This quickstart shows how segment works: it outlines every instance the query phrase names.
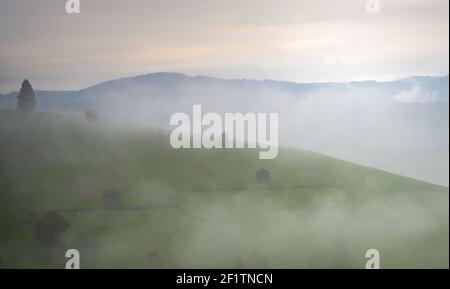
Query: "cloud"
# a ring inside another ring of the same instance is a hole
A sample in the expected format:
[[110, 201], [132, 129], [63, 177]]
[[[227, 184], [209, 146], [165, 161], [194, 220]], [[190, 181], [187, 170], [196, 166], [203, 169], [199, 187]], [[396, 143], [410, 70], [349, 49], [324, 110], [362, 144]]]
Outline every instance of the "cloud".
[[0, 92], [7, 92], [17, 89], [17, 84], [28, 76], [39, 89], [79, 89], [107, 79], [156, 71], [175, 71], [193, 74], [205, 74], [226, 78], [261, 78], [305, 82], [328, 81], [345, 81], [367, 79], [394, 79], [412, 75], [448, 74], [448, 1], [438, 0], [422, 1], [412, 0], [382, 1], [381, 14], [371, 15], [365, 13], [365, 0], [316, 1], [294, 0], [246, 0], [186, 1], [136, 0], [130, 3], [119, 0], [83, 1], [81, 15], [65, 15], [64, 1], [50, 0], [32, 1], [24, 0], [6, 1], [0, 0], [0, 32], [2, 39], [0, 50]]
[[440, 102], [440, 96], [438, 91], [428, 90], [420, 86], [421, 85], [417, 85], [412, 88], [413, 89], [407, 91], [403, 91], [399, 93], [394, 96], [394, 99], [402, 103], [433, 103]]

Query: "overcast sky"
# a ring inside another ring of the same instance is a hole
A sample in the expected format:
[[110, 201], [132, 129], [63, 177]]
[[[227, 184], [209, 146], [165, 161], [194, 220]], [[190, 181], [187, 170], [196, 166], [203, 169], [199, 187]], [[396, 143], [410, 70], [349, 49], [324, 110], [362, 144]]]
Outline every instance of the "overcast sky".
[[114, 78], [160, 71], [172, 71], [229, 78], [271, 79], [304, 82], [361, 80], [366, 79], [386, 80], [412, 75], [447, 75], [449, 70], [449, 27], [448, 0], [380, 0], [381, 10], [379, 14], [366, 13], [366, 0], [154, 0], [81, 0], [81, 15], [68, 15], [65, 11], [65, 0], [0, 0], [0, 93], [18, 89], [20, 82], [27, 76], [37, 89], [78, 89]]

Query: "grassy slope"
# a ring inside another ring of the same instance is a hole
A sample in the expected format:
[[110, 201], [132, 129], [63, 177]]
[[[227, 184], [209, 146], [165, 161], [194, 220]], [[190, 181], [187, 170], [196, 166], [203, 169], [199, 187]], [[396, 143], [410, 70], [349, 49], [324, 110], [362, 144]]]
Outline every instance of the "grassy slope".
[[[39, 113], [21, 114], [11, 111], [0, 111], [0, 118], [0, 218], [0, 254], [4, 267], [63, 267], [65, 259], [50, 257], [38, 247], [33, 238], [34, 219], [27, 218], [31, 212], [60, 211], [72, 226], [61, 237], [65, 248], [80, 246], [73, 241], [82, 236], [96, 239], [98, 249], [80, 248], [83, 267], [147, 267], [147, 254], [155, 251], [159, 253], [161, 267], [364, 267], [364, 251], [373, 247], [381, 250], [383, 267], [448, 267], [448, 189], [309, 152], [283, 148], [274, 161], [260, 161], [255, 150], [173, 150], [168, 143], [168, 137], [164, 133], [131, 126], [99, 122], [87, 123], [81, 118]], [[105, 210], [101, 196], [103, 192], [111, 189], [121, 192], [121, 210]], [[263, 167], [271, 172], [270, 187], [257, 186], [254, 172]]]

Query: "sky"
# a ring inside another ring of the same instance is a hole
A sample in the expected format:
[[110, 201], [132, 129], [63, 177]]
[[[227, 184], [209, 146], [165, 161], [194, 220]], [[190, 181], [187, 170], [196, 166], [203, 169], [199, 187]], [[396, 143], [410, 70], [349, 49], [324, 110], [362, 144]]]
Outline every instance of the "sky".
[[111, 79], [161, 71], [168, 71], [227, 78], [268, 79], [302, 82], [317, 82], [363, 80], [367, 79], [382, 80], [396, 79], [413, 75], [449, 75], [449, 0], [380, 0], [380, 13], [367, 13], [365, 0], [157, 0], [81, 0], [81, 13], [69, 15], [65, 10], [66, 0], [0, 0], [0, 93], [18, 90], [22, 80], [28, 77], [36, 89], [65, 90], [80, 89]]

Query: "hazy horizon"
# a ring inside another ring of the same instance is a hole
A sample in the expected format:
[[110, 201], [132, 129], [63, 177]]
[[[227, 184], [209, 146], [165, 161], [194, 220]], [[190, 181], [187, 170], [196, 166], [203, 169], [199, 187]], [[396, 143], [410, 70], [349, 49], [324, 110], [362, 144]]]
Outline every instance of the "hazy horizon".
[[42, 88], [34, 86], [33, 79], [25, 77], [17, 83], [16, 89], [4, 92], [0, 91], [0, 95], [6, 95], [12, 93], [17, 93], [20, 89], [20, 85], [25, 79], [29, 80], [33, 87], [37, 91], [79, 91], [91, 88], [92, 87], [113, 81], [125, 79], [130, 79], [142, 76], [158, 74], [179, 74], [184, 75], [191, 78], [203, 77], [222, 80], [231, 81], [247, 80], [250, 81], [274, 81], [284, 83], [290, 83], [302, 85], [303, 84], [330, 84], [334, 83], [339, 84], [344, 84], [354, 82], [371, 82], [373, 81], [379, 83], [398, 81], [411, 78], [419, 78], [423, 77], [436, 78], [442, 78], [449, 77], [449, 74], [432, 75], [413, 75], [405, 76], [400, 78], [396, 78], [380, 80], [372, 79], [366, 79], [342, 81], [325, 81], [327, 80], [319, 81], [304, 82], [281, 80], [272, 79], [264, 78], [231, 78], [219, 77], [211, 75], [201, 74], [193, 74], [175, 71], [155, 71], [146, 73], [129, 75], [124, 75], [124, 76], [111, 79], [106, 79], [88, 86], [86, 86], [70, 89], [62, 89]]
[[449, 2], [444, 0], [420, 1], [401, 0], [381, 1], [380, 14], [368, 14], [365, 9], [366, 0], [324, 1], [285, 1], [281, 3], [273, 0], [221, 1], [150, 1], [138, 0], [131, 3], [115, 0], [81, 1], [81, 14], [69, 15], [65, 13], [65, 1], [49, 0], [36, 1], [16, 0], [0, 0], [0, 32], [2, 45], [0, 51], [0, 93], [13, 92], [24, 78], [29, 78], [36, 87], [43, 90], [71, 90], [90, 86], [107, 80], [157, 71], [174, 71], [192, 75], [206, 75], [219, 78], [266, 79], [304, 83], [317, 82], [342, 82], [364, 80], [393, 80], [415, 75], [448, 75], [448, 19]]

